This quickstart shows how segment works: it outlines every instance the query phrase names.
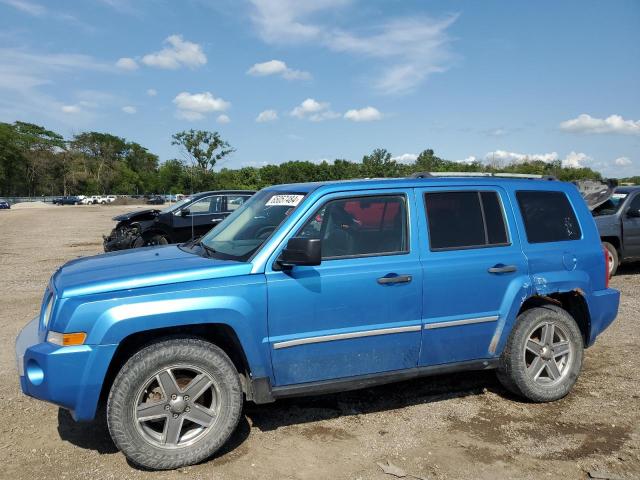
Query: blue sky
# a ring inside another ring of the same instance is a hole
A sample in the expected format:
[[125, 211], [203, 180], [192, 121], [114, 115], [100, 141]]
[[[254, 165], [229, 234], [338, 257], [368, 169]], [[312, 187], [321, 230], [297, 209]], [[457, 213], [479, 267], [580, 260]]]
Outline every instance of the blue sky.
[[385, 147], [402, 161], [408, 161], [425, 148], [433, 148], [438, 155], [451, 160], [516, 161], [526, 158], [561, 159], [565, 164], [590, 166], [610, 176], [640, 175], [640, 1], [525, 1], [315, 0], [208, 0], [162, 1], [90, 0], [80, 1], [0, 0], [0, 121], [22, 120], [42, 124], [67, 136], [86, 130], [106, 131], [143, 144], [163, 160], [181, 155], [171, 144], [171, 134], [189, 128], [217, 130], [237, 149], [222, 165], [230, 168], [292, 160], [359, 159], [374, 148]]

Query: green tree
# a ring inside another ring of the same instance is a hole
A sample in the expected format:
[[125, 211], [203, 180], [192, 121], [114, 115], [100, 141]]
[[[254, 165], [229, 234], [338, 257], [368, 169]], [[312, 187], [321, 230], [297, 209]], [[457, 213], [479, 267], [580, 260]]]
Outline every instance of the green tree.
[[176, 145], [180, 146], [192, 165], [196, 165], [205, 172], [211, 171], [217, 163], [226, 156], [234, 151], [228, 143], [221, 138], [218, 132], [213, 132], [201, 130], [192, 130], [179, 132], [172, 136], [172, 145]]

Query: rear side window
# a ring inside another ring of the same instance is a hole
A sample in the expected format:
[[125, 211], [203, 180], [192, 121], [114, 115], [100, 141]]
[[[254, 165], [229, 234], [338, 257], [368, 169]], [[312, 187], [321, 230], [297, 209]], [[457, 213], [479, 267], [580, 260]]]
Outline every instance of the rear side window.
[[575, 240], [581, 238], [581, 230], [569, 200], [563, 192], [541, 191], [517, 191], [516, 196], [525, 226], [527, 237], [529, 243], [539, 243]]
[[461, 249], [505, 245], [509, 244], [503, 212], [501, 203], [496, 192], [490, 191], [459, 191], [455, 192], [431, 192], [425, 194], [425, 201], [431, 250]]

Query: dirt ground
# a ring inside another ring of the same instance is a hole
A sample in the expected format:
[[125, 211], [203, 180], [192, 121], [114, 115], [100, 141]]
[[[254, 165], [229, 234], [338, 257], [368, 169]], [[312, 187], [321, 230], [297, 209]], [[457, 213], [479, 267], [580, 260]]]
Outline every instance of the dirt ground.
[[21, 395], [14, 360], [14, 338], [25, 323], [36, 315], [46, 282], [57, 266], [76, 257], [101, 253], [101, 236], [112, 227], [111, 216], [133, 208], [125, 206], [68, 206], [0, 211], [0, 443], [0, 479], [122, 479], [126, 478], [307, 479], [393, 479], [377, 464], [389, 462], [407, 472], [407, 478], [445, 479], [546, 478], [583, 479], [590, 475], [603, 478], [640, 478], [640, 329], [640, 265], [623, 266], [611, 284], [623, 291], [619, 318], [586, 353], [582, 375], [570, 396], [558, 402], [540, 405], [526, 403], [505, 393], [490, 371], [423, 379], [355, 392], [277, 402], [266, 406], [246, 405], [239, 428], [226, 447], [207, 463], [171, 472], [145, 472], [130, 466], [113, 445], [102, 422], [75, 424], [64, 410]]

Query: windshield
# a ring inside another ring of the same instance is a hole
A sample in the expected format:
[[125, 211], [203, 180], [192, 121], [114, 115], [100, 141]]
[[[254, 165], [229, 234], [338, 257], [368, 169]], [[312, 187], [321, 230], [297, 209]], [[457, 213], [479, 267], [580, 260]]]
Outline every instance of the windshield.
[[614, 193], [608, 200], [594, 209], [592, 213], [595, 216], [611, 215], [616, 213], [620, 208], [628, 194], [626, 193]]
[[217, 258], [241, 261], [246, 261], [259, 249], [275, 230], [300, 203], [304, 197], [304, 193], [291, 192], [261, 191], [252, 197], [232, 214], [202, 238], [201, 243]]
[[169, 213], [174, 211], [180, 208], [184, 205], [190, 201], [190, 198], [186, 198], [182, 200], [181, 200], [170, 206], [162, 210], [161, 209], [161, 213]]

